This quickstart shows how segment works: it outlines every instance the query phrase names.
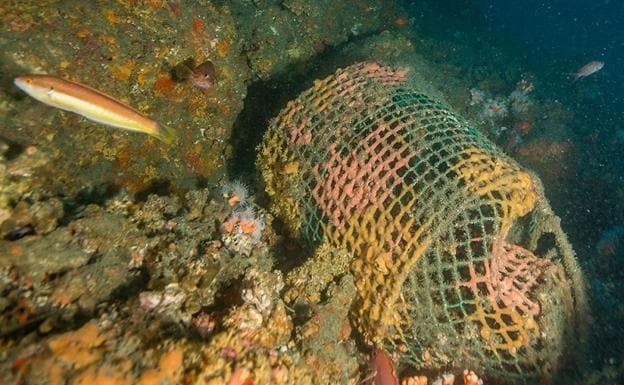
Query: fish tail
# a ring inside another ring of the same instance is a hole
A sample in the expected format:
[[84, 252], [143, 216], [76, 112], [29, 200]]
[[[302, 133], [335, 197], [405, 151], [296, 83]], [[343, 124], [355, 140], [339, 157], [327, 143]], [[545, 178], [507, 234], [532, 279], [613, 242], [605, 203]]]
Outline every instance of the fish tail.
[[156, 132], [152, 135], [154, 136], [161, 141], [166, 144], [169, 145], [174, 142], [177, 136], [175, 130], [167, 126], [163, 125], [159, 123]]

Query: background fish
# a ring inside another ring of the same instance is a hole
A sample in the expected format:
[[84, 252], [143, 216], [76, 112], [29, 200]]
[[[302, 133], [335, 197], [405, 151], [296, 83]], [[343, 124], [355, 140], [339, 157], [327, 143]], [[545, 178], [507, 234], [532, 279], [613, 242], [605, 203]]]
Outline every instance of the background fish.
[[604, 62], [600, 61], [591, 61], [579, 69], [576, 73], [574, 78], [574, 82], [582, 78], [586, 77], [595, 73], [602, 69], [604, 66]]
[[97, 90], [78, 83], [47, 75], [29, 75], [15, 78], [13, 83], [30, 96], [45, 104], [68, 111], [76, 113], [90, 120], [106, 125], [144, 133], [151, 135], [167, 144], [172, 143], [175, 137], [174, 131], [145, 116], [131, 107]]

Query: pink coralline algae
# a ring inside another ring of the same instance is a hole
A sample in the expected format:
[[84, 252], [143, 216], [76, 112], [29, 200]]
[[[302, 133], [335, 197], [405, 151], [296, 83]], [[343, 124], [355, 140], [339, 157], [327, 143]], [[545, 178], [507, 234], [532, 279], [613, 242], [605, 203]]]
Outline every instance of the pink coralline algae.
[[342, 229], [354, 213], [362, 211], [369, 207], [377, 207], [381, 209], [384, 202], [391, 194], [394, 188], [403, 182], [400, 170], [408, 166], [408, 161], [415, 155], [406, 154], [393, 148], [393, 142], [402, 126], [398, 125], [392, 129], [382, 124], [358, 143], [361, 149], [357, 154], [354, 150], [346, 156], [339, 151], [333, 143], [328, 148], [330, 156], [329, 160], [321, 165], [316, 165], [311, 169], [316, 182], [311, 192], [312, 196], [326, 217], [330, 218], [332, 224], [338, 229]]
[[546, 259], [535, 256], [532, 252], [517, 245], [511, 244], [503, 240], [495, 240], [492, 244], [492, 259], [483, 261], [484, 273], [478, 273], [474, 264], [468, 265], [471, 280], [465, 284], [474, 292], [479, 292], [479, 286], [486, 285], [489, 300], [494, 303], [501, 303], [507, 307], [516, 308], [526, 315], [537, 316], [540, 312], [540, 304], [528, 297], [531, 290], [538, 285], [538, 281], [543, 274], [556, 269], [555, 265]]
[[309, 124], [309, 121], [305, 121], [302, 123], [297, 125], [293, 124], [290, 127], [290, 143], [298, 145], [305, 145], [309, 144], [312, 140], [312, 132], [306, 128]]
[[398, 85], [404, 82], [406, 78], [407, 73], [407, 69], [400, 68], [396, 70], [391, 69], [390, 67], [382, 66], [376, 63], [364, 63], [361, 67], [357, 72], [366, 74], [370, 78], [385, 85]]

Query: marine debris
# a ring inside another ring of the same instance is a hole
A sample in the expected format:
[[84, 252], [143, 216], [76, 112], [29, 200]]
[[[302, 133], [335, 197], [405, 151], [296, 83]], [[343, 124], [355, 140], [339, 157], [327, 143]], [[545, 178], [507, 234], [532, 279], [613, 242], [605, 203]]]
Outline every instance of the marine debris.
[[[301, 238], [318, 247], [342, 250], [351, 256], [350, 269], [358, 293], [351, 307], [352, 321], [363, 340], [381, 350], [398, 355], [400, 364], [419, 370], [479, 368], [485, 378], [498, 383], [551, 382], [557, 374], [550, 370], [574, 360], [566, 346], [584, 334], [585, 287], [569, 244], [543, 194], [539, 181], [443, 104], [409, 86], [407, 71], [364, 61], [341, 69], [291, 100], [269, 126], [259, 152], [258, 163], [271, 203], [271, 212], [283, 221], [292, 237]], [[384, 369], [384, 382], [393, 383], [390, 371]], [[286, 172], [291, 164], [297, 164], [298, 173]]]

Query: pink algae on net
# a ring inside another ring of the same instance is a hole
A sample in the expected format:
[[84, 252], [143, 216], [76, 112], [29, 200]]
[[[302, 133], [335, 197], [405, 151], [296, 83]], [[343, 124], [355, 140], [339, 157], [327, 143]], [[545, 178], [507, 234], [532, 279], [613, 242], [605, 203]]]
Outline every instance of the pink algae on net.
[[[326, 216], [331, 219], [333, 225], [340, 229], [346, 226], [353, 212], [360, 211], [374, 206], [391, 194], [391, 190], [399, 183], [398, 173], [401, 168], [405, 167], [414, 154], [404, 155], [400, 152], [395, 152], [383, 159], [381, 155], [384, 150], [384, 143], [388, 138], [402, 129], [401, 125], [391, 128], [385, 125], [381, 125], [360, 141], [363, 153], [370, 154], [369, 160], [353, 151], [348, 154], [342, 154], [333, 143], [328, 146], [329, 160], [320, 166], [316, 165], [311, 169], [311, 175], [317, 179], [317, 183], [310, 193], [319, 207]], [[372, 197], [382, 197], [378, 200], [373, 200]]]
[[308, 130], [309, 121], [305, 121], [300, 124], [296, 125], [292, 123], [289, 128], [290, 132], [290, 143], [298, 145], [305, 145], [310, 144], [313, 138], [312, 131]]

